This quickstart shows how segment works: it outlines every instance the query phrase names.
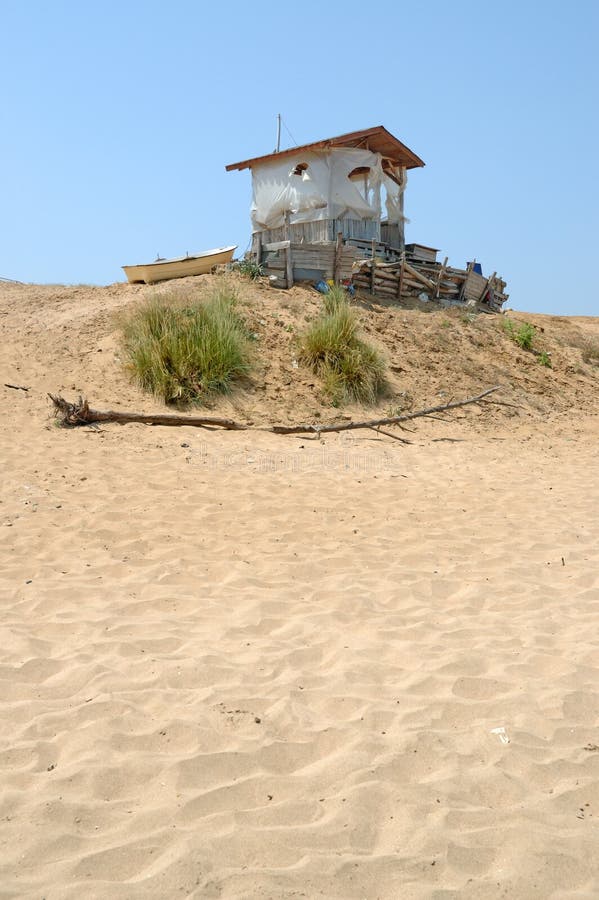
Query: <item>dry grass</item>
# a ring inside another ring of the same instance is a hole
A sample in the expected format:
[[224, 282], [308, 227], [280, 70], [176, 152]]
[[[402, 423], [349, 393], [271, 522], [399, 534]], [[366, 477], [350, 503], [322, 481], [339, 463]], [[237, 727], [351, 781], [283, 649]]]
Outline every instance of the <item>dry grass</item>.
[[130, 313], [122, 322], [123, 345], [129, 371], [140, 386], [166, 402], [200, 403], [211, 394], [229, 391], [234, 381], [247, 373], [250, 367], [249, 344], [242, 321], [236, 311], [236, 295], [227, 284], [213, 289], [205, 300], [191, 299], [188, 292], [172, 292], [152, 295]]
[[335, 405], [355, 401], [366, 404], [374, 404], [385, 388], [385, 362], [377, 350], [358, 336], [359, 327], [356, 309], [350, 305], [344, 292], [339, 289], [332, 289], [324, 298], [324, 306], [321, 313], [300, 336], [300, 359], [322, 378], [325, 390]]
[[582, 343], [581, 349], [582, 353], [582, 358], [585, 363], [596, 366], [599, 366], [599, 342], [597, 342], [587, 338]]

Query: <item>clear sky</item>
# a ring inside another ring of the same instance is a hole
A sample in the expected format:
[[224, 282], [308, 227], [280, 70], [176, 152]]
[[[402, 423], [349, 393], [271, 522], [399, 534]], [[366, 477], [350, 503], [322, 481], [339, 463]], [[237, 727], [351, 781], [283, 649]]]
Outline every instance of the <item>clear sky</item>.
[[508, 280], [509, 306], [530, 311], [599, 315], [599, 294], [596, 259], [599, 236], [599, 123], [598, 82], [599, 4], [594, 0], [484, 3], [452, 2], [369, 4], [354, 2], [209, 2], [141, 0], [0, 0], [0, 82], [3, 94], [0, 151], [0, 275], [24, 281], [104, 284], [124, 279], [120, 266], [236, 243], [242, 253], [250, 240], [250, 172], [224, 173], [226, 164], [274, 150], [279, 111], [294, 139], [283, 129], [283, 147], [382, 124], [423, 158], [427, 167], [412, 172], [406, 195], [407, 239], [438, 247], [457, 266], [475, 257], [488, 275], [495, 270]]

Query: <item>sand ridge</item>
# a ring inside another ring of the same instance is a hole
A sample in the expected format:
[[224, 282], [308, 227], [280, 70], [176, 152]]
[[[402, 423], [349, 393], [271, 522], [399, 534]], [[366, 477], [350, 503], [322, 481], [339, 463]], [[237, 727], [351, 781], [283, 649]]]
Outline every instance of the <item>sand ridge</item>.
[[[53, 427], [43, 389], [70, 388], [63, 370], [71, 357], [76, 388], [93, 387], [101, 400], [139, 406], [139, 394], [113, 366], [110, 331], [99, 354], [93, 326], [84, 314], [75, 333], [67, 311], [41, 303], [4, 331], [6, 380], [32, 384], [29, 394], [2, 388], [0, 551], [2, 730], [0, 740], [0, 896], [33, 898], [252, 897], [402, 898], [593, 897], [599, 892], [596, 821], [599, 814], [599, 650], [594, 627], [599, 607], [597, 418], [586, 415], [574, 420], [493, 419], [483, 430], [479, 415], [420, 427], [407, 447], [369, 433], [310, 439], [131, 426], [65, 431]], [[75, 337], [59, 351], [63, 325]], [[119, 307], [117, 289], [101, 301]]]

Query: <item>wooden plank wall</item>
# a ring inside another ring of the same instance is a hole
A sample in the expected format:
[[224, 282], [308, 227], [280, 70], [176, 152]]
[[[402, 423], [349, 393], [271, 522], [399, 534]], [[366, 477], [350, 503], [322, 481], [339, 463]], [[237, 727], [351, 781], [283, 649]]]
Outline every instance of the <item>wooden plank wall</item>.
[[399, 225], [397, 224], [381, 223], [380, 230], [380, 239], [382, 243], [392, 246], [390, 247], [400, 248], [400, 242]]
[[255, 256], [259, 238], [262, 245], [277, 242], [288, 239], [295, 243], [323, 243], [334, 242], [338, 233], [342, 233], [345, 239], [359, 239], [369, 241], [373, 239], [380, 240], [380, 223], [374, 220], [330, 219], [300, 223], [291, 223], [287, 226], [283, 226], [254, 233], [252, 245], [252, 251]]
[[[290, 247], [294, 280], [302, 280], [301, 272], [309, 271], [314, 273], [314, 280], [321, 278], [326, 280], [334, 278], [335, 272], [335, 243], [307, 243], [291, 243]], [[273, 250], [265, 249], [265, 257], [264, 264], [268, 274], [276, 275], [276, 286], [286, 286], [285, 269], [286, 265], [285, 248], [278, 248]], [[352, 267], [355, 260], [361, 257], [360, 251], [347, 243], [341, 247], [338, 274], [340, 280], [349, 280], [352, 276]], [[266, 249], [273, 245], [266, 244]]]
[[462, 289], [462, 295], [465, 300], [470, 300], [477, 301], [480, 297], [484, 288], [487, 279], [482, 275], [471, 270], [468, 273]]
[[[374, 250], [375, 256], [387, 261], [396, 261], [400, 259], [402, 253], [398, 249], [391, 247], [384, 243], [375, 241]], [[360, 258], [372, 258], [372, 241], [354, 239], [347, 241], [358, 250]]]
[[345, 239], [350, 239], [373, 240], [380, 241], [381, 237], [380, 230], [380, 221], [373, 220], [335, 219], [337, 220], [328, 220], [329, 230], [328, 228], [329, 240], [334, 241], [338, 233], [341, 233]]

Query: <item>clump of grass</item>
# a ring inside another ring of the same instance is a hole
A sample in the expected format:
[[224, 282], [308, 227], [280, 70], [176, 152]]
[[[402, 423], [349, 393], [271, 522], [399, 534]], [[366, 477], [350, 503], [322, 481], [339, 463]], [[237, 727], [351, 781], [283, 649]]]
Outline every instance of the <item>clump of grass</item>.
[[352, 310], [349, 304], [348, 295], [342, 287], [334, 285], [336, 286], [330, 286], [327, 293], [323, 295], [323, 305], [325, 313], [330, 314], [337, 312], [340, 308]]
[[538, 355], [538, 360], [539, 364], [543, 366], [548, 368], [552, 368], [552, 363], [550, 354], [546, 351], [541, 351]]
[[503, 320], [503, 329], [508, 336], [524, 350], [532, 350], [535, 334], [535, 327], [529, 323], [523, 323], [517, 330], [513, 320], [507, 318]]
[[570, 326], [567, 334], [565, 338], [565, 342], [570, 347], [581, 350], [581, 359], [583, 363], [594, 366], [599, 366], [599, 341], [592, 336], [584, 332], [580, 327]]
[[515, 342], [523, 349], [528, 350], [532, 349], [535, 332], [534, 327], [528, 323], [523, 323], [514, 335]]
[[249, 259], [243, 259], [235, 264], [235, 267], [238, 272], [253, 281], [258, 279], [264, 275], [262, 266], [256, 262]]
[[587, 339], [583, 341], [582, 350], [582, 361], [591, 365], [599, 366], [599, 343], [594, 342], [591, 340]]
[[299, 358], [315, 372], [322, 377], [325, 390], [335, 405], [355, 401], [366, 404], [374, 403], [385, 387], [385, 363], [378, 351], [358, 336], [359, 327], [356, 310], [350, 306], [345, 291], [333, 287], [323, 298], [323, 310], [299, 338]]
[[130, 372], [141, 387], [169, 403], [200, 403], [210, 394], [229, 391], [234, 381], [248, 372], [250, 365], [249, 344], [243, 324], [236, 311], [236, 297], [229, 287], [223, 286], [213, 291], [206, 300], [192, 300], [175, 292], [151, 297], [137, 308], [123, 321], [122, 328], [124, 352]]

